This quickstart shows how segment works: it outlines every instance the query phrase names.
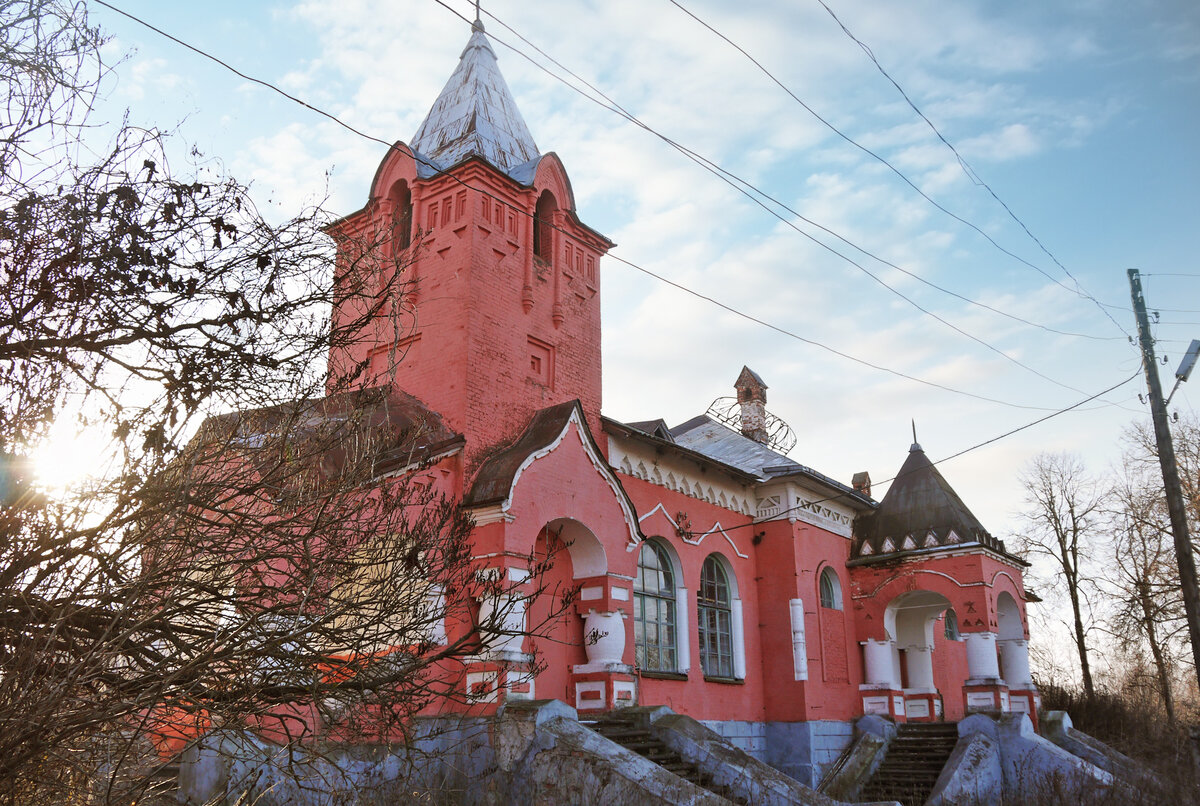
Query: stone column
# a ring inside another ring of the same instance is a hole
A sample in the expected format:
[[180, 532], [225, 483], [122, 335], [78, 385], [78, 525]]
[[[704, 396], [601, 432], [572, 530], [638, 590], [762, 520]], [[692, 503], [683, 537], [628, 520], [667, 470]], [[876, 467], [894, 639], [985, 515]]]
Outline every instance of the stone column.
[[995, 711], [1006, 712], [1010, 710], [1008, 687], [1000, 673], [997, 651], [996, 634], [991, 632], [976, 632], [963, 634], [968, 666], [968, 678], [963, 687], [966, 712], [985, 711]]
[[485, 654], [490, 658], [510, 661], [527, 660], [522, 648], [526, 632], [526, 602], [523, 597], [509, 594], [503, 594], [496, 596], [488, 596], [480, 601], [480, 624], [484, 626], [484, 641], [487, 648]]
[[906, 716], [910, 721], [935, 720], [938, 715], [938, 697], [933, 670], [932, 646], [915, 644], [905, 648], [905, 657], [907, 669], [908, 685], [904, 690]]
[[899, 688], [894, 676], [893, 649], [893, 642], [889, 640], [883, 641], [877, 641], [873, 639], [868, 639], [863, 642], [866, 671], [866, 685], [890, 689]]
[[904, 721], [906, 712], [903, 693], [900, 689], [894, 657], [895, 649], [893, 640], [882, 640], [868, 639], [862, 642], [863, 649], [866, 681], [860, 688], [864, 713], [889, 716], [899, 721]]
[[1023, 639], [1006, 639], [998, 642], [1000, 647], [1004, 679], [1012, 689], [1025, 689], [1032, 688], [1034, 684], [1031, 676], [1029, 659], [1028, 642]]
[[1009, 687], [1009, 702], [1011, 711], [1026, 713], [1029, 717], [1035, 730], [1039, 729], [1037, 713], [1040, 705], [1040, 696], [1030, 674], [1028, 643], [1025, 639], [1004, 639], [999, 641], [1004, 678]]
[[678, 656], [676, 665], [679, 672], [683, 674], [689, 674], [691, 655], [690, 644], [691, 632], [689, 624], [689, 617], [690, 609], [688, 601], [688, 590], [686, 586], [681, 586], [676, 589], [676, 644]]
[[963, 634], [968, 666], [968, 677], [973, 680], [991, 680], [1000, 678], [1000, 674], [997, 655], [996, 634], [989, 632], [979, 632]]
[[906, 648], [906, 654], [909, 689], [924, 692], [928, 692], [935, 689], [932, 660], [932, 649], [927, 646], [912, 645]]

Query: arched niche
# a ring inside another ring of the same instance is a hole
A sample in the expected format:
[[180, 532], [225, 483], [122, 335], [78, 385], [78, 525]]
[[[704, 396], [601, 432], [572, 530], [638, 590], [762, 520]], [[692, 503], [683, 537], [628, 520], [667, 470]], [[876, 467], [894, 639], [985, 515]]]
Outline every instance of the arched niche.
[[566, 548], [570, 556], [573, 570], [573, 578], [578, 579], [602, 576], [608, 573], [608, 563], [604, 548], [600, 541], [590, 529], [579, 521], [568, 518], [559, 518], [547, 524], [546, 528], [549, 532], [554, 533]]
[[931, 647], [934, 642], [934, 624], [939, 616], [952, 605], [944, 595], [933, 591], [919, 590], [905, 593], [898, 596], [887, 605], [884, 616], [884, 622], [888, 637], [893, 639], [898, 647], [919, 646]]
[[1003, 590], [997, 597], [996, 601], [997, 621], [997, 640], [1016, 639], [1022, 639], [1026, 636], [1019, 608], [1011, 594]]

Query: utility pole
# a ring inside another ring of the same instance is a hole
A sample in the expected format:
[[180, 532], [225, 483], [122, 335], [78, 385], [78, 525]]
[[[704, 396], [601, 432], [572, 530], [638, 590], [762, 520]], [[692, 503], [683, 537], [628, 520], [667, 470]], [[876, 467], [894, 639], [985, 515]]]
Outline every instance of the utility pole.
[[1198, 682], [1200, 682], [1200, 591], [1197, 586], [1196, 570], [1174, 450], [1169, 426], [1167, 410], [1163, 397], [1138, 269], [1128, 269], [1133, 306], [1136, 316], [1144, 369], [1147, 380], [1158, 454], [1163, 476], [1165, 493], [1171, 522], [1190, 639]]

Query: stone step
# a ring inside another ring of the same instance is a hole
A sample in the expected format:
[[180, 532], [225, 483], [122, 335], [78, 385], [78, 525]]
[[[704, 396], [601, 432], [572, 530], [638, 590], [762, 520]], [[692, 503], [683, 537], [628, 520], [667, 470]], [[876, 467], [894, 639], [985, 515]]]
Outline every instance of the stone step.
[[895, 800], [907, 806], [923, 806], [958, 741], [956, 723], [907, 723], [898, 726], [897, 734], [889, 744], [885, 758], [864, 789], [859, 801]]
[[639, 726], [630, 719], [613, 716], [580, 722], [608, 739], [657, 764], [669, 772], [734, 803], [745, 804], [745, 800], [737, 797], [717, 786], [693, 764], [686, 761], [648, 730]]

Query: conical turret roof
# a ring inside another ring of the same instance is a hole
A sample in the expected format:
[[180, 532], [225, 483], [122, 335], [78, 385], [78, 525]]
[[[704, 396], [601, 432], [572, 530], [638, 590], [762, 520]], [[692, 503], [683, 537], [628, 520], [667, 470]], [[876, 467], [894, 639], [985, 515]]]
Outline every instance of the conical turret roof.
[[1007, 556], [1003, 543], [988, 532], [926, 455], [919, 444], [914, 443], [906, 459], [876, 511], [856, 521], [853, 557], [857, 560], [916, 551], [953, 548], [966, 545], [982, 545]]
[[539, 151], [499, 69], [496, 56], [486, 36], [481, 22], [475, 21], [470, 39], [460, 57], [460, 61], [410, 143], [414, 150], [448, 168], [471, 156], [479, 156], [511, 176], [514, 169], [537, 158]]

